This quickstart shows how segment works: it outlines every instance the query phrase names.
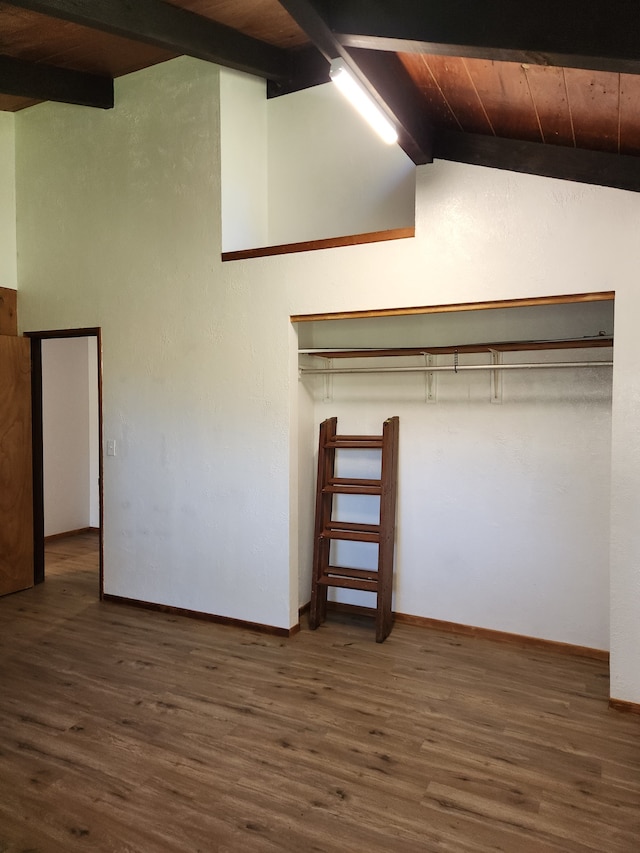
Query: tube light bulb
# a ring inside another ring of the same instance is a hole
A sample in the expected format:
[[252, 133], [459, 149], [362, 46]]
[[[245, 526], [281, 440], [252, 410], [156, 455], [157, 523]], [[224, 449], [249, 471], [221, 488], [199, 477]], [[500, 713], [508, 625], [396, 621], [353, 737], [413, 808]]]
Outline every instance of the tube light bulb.
[[340, 57], [332, 61], [330, 67], [330, 77], [332, 81], [360, 114], [378, 134], [385, 143], [392, 144], [398, 141], [398, 135], [396, 130], [372, 99], [351, 74]]

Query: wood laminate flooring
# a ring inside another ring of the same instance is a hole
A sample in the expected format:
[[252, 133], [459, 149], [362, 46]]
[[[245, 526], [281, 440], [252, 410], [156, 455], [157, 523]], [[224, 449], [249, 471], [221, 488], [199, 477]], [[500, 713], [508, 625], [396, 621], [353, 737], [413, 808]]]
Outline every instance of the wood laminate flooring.
[[76, 851], [260, 853], [434, 851], [457, 853], [637, 853], [640, 849], [640, 718], [607, 709], [608, 671], [602, 662], [399, 624], [384, 645], [375, 644], [371, 621], [334, 614], [316, 633], [304, 628], [291, 639], [98, 601], [97, 539], [87, 533], [47, 547], [47, 580], [41, 586], [0, 599], [0, 853], [52, 853]]

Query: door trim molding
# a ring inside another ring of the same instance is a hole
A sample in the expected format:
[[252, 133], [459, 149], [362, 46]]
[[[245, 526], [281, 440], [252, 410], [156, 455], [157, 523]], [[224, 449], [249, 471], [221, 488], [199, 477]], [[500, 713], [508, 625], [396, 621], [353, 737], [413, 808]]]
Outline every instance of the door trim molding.
[[103, 481], [103, 404], [102, 381], [102, 327], [89, 327], [85, 328], [31, 331], [24, 332], [24, 337], [31, 338], [32, 368], [32, 422], [33, 468], [34, 542], [34, 585], [44, 581], [44, 505], [43, 460], [42, 403], [42, 340], [55, 339], [87, 337], [97, 338], [98, 431], [99, 523], [99, 597], [101, 601], [104, 596], [104, 504]]

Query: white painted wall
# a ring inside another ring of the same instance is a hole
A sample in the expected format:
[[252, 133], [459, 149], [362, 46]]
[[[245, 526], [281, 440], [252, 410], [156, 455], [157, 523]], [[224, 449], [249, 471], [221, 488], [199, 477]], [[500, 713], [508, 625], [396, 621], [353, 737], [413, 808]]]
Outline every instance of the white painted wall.
[[16, 242], [16, 206], [15, 183], [15, 118], [14, 113], [0, 112], [0, 287], [16, 289], [17, 285]]
[[269, 131], [268, 136], [269, 243], [274, 245], [413, 226], [415, 214], [415, 166], [397, 145], [388, 146], [378, 138], [333, 85], [329, 83], [271, 100], [268, 104]]
[[98, 496], [98, 453], [97, 370], [95, 338], [80, 337], [42, 340], [42, 385], [45, 536], [72, 531], [91, 526], [99, 527]]
[[107, 113], [46, 103], [22, 112], [16, 117], [20, 320], [22, 327], [103, 326], [105, 438], [119, 439], [119, 454], [105, 465], [105, 591], [288, 628], [296, 622], [298, 549], [290, 521], [298, 511], [298, 496], [291, 484], [298, 454], [295, 414], [299, 397], [290, 314], [526, 297], [615, 289], [617, 318], [612, 410], [611, 652], [613, 697], [640, 702], [640, 591], [640, 540], [636, 535], [640, 496], [639, 379], [636, 329], [640, 308], [636, 285], [640, 199], [636, 194], [438, 161], [417, 170], [416, 239], [222, 264], [219, 257], [220, 200], [217, 68], [181, 58], [116, 81], [116, 109]]
[[221, 124], [222, 249], [229, 251], [413, 226], [415, 217], [415, 166], [398, 146], [388, 146], [378, 139], [331, 83], [267, 101], [264, 81], [242, 73], [223, 69], [220, 74]]
[[220, 128], [222, 220], [222, 251], [230, 251], [268, 245], [267, 138], [267, 113], [266, 84], [264, 80], [229, 69], [220, 69]]
[[[218, 68], [202, 62], [179, 59], [116, 81], [116, 110], [105, 112], [45, 104], [21, 113], [18, 119], [17, 179], [19, 188], [21, 322], [25, 328], [102, 326], [104, 438], [117, 440], [117, 456], [105, 458], [105, 592], [288, 628], [297, 617], [290, 601], [289, 554], [289, 378], [290, 350], [288, 314], [274, 313], [269, 294], [239, 281], [228, 291], [220, 258], [220, 176]], [[273, 332], [266, 354], [262, 342], [268, 328]], [[271, 357], [285, 370], [271, 370]]]

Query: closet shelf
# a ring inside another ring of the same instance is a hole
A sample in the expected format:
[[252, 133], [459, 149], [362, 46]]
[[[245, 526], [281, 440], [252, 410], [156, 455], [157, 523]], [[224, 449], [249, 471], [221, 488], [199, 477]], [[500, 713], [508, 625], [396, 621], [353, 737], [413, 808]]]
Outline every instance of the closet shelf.
[[518, 352], [548, 350], [613, 347], [613, 336], [597, 336], [573, 339], [513, 341], [442, 346], [371, 348], [354, 348], [330, 349], [324, 348], [300, 349], [298, 354], [329, 358], [373, 358], [449, 354], [466, 354], [500, 352]]

